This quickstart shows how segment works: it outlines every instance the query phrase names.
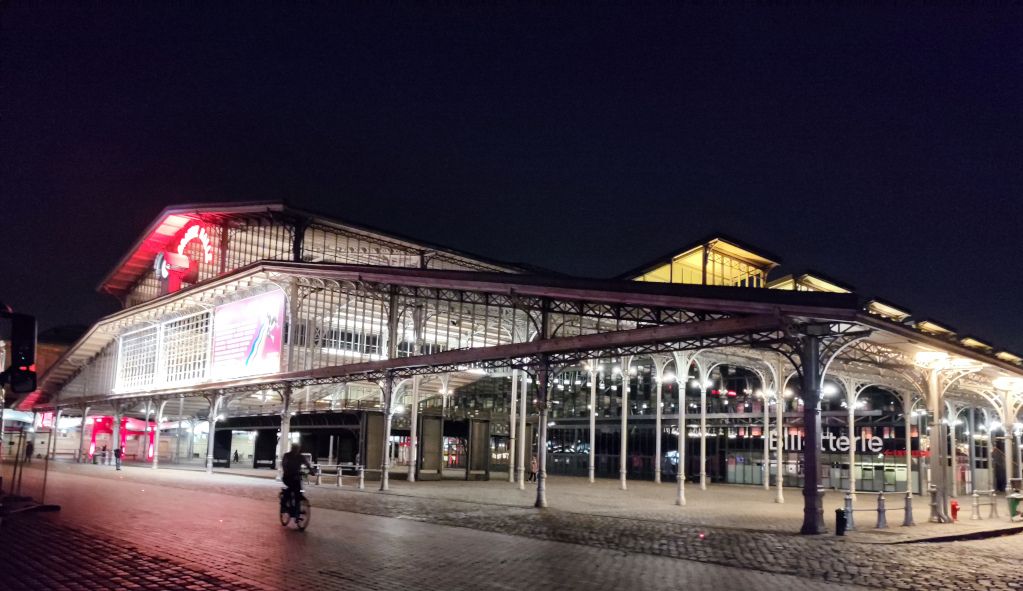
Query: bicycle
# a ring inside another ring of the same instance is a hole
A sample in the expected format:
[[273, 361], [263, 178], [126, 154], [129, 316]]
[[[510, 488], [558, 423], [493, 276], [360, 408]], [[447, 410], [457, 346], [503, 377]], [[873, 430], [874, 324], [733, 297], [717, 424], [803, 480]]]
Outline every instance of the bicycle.
[[311, 507], [308, 500], [301, 491], [293, 495], [289, 495], [289, 491], [286, 487], [281, 490], [280, 497], [280, 524], [286, 527], [293, 519], [299, 531], [304, 531], [308, 525], [311, 512]]

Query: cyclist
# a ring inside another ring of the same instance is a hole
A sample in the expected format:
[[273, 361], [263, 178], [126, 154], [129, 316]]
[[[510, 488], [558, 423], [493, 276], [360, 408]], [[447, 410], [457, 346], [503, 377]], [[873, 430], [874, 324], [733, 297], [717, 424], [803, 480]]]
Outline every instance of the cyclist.
[[[300, 451], [300, 445], [297, 443], [293, 443], [289, 452], [285, 453], [282, 458], [282, 482], [287, 487], [286, 500], [295, 499], [296, 501], [301, 498], [300, 493], [301, 493], [302, 475], [301, 470], [303, 465], [313, 471], [313, 467]], [[298, 503], [296, 502], [292, 506], [297, 509]]]

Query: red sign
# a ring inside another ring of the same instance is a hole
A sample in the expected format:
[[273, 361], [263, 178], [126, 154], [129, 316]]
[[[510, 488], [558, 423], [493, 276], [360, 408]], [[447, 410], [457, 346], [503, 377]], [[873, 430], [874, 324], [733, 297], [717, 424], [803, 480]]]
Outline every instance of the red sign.
[[201, 223], [194, 223], [185, 227], [176, 245], [164, 252], [158, 254], [154, 262], [154, 270], [158, 279], [165, 282], [166, 293], [172, 293], [181, 289], [182, 282], [189, 283], [195, 283], [198, 279], [198, 263], [193, 263], [185, 253], [186, 247], [194, 241], [198, 241], [202, 248], [202, 262], [207, 263], [212, 262], [212, 244], [209, 233]]
[[[906, 456], [906, 450], [886, 450], [883, 455], [890, 456], [902, 457]], [[912, 457], [918, 457], [916, 458], [926, 457], [930, 457], [929, 451], [919, 450], [912, 450]]]
[[203, 248], [203, 262], [208, 263], [212, 262], [212, 243], [207, 229], [202, 225], [198, 223], [193, 223], [185, 228], [184, 232], [177, 246], [177, 253], [183, 256], [187, 245], [194, 240], [198, 240]]

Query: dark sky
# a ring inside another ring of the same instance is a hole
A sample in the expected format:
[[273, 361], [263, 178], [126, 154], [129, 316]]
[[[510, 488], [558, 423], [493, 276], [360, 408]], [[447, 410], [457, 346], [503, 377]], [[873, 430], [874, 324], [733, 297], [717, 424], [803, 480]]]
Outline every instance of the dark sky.
[[778, 254], [789, 270], [813, 269], [1008, 349], [1023, 352], [1023, 203], [1023, 12], [1017, 9], [838, 9], [781, 8], [705, 9], [550, 7], [485, 8], [482, 3], [425, 8], [391, 3], [388, 9], [333, 3], [331, 9], [223, 3], [66, 3], [4, 2], [0, 19], [0, 300], [39, 317], [41, 326], [90, 322], [115, 309], [115, 301], [93, 288], [165, 205], [198, 201], [277, 200], [501, 259], [526, 261], [574, 274], [608, 277], [718, 230]]

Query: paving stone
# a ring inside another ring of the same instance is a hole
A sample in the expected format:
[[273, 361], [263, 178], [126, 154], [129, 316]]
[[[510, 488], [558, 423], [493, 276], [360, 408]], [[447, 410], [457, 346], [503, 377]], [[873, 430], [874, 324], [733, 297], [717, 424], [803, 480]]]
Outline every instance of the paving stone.
[[[52, 493], [66, 505], [63, 514], [45, 518], [107, 539], [130, 539], [135, 552], [145, 552], [158, 578], [175, 569], [200, 588], [221, 588], [227, 584], [278, 589], [282, 578], [303, 583], [300, 588], [419, 588], [518, 587], [545, 583], [560, 588], [590, 588], [616, 580], [621, 588], [678, 588], [681, 579], [691, 588], [721, 589], [720, 580], [738, 581], [766, 588], [831, 588], [838, 582], [876, 588], [923, 589], [930, 588], [982, 589], [1019, 582], [1018, 560], [1023, 554], [1023, 536], [968, 542], [916, 545], [867, 543], [830, 536], [803, 537], [780, 529], [762, 531], [717, 526], [678, 519], [651, 519], [643, 514], [662, 509], [643, 507], [631, 515], [616, 503], [609, 503], [609, 514], [589, 514], [557, 508], [536, 511], [524, 502], [518, 506], [443, 498], [454, 485], [439, 482], [436, 497], [423, 496], [433, 482], [396, 485], [397, 493], [360, 492], [330, 487], [308, 491], [314, 507], [313, 526], [297, 538], [275, 524], [275, 483], [265, 480], [165, 470], [127, 469], [120, 473], [76, 467], [50, 474]], [[100, 563], [91, 567], [138, 574], [123, 563]], [[495, 486], [460, 483], [470, 497]], [[116, 520], [111, 520], [110, 503], [120, 508]], [[594, 497], [611, 493], [598, 487]]]

